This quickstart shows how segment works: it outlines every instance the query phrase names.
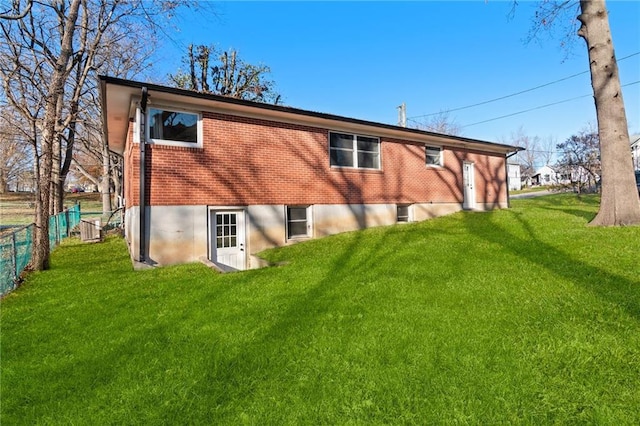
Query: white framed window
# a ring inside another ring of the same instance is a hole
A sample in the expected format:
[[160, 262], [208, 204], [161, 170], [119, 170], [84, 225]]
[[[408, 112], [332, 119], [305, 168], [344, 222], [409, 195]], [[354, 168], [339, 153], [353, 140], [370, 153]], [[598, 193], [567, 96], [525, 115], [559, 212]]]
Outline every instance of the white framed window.
[[287, 239], [294, 239], [311, 237], [311, 217], [310, 206], [286, 206], [286, 231]]
[[374, 137], [333, 132], [329, 132], [330, 166], [372, 169], [380, 169], [380, 139]]
[[146, 123], [146, 136], [149, 143], [170, 145], [188, 147], [202, 147], [202, 118], [201, 114], [195, 112], [171, 108], [157, 107], [149, 107], [147, 112]]
[[408, 222], [412, 221], [410, 216], [411, 210], [410, 205], [404, 204], [406, 205], [397, 205], [397, 222]]
[[443, 160], [442, 149], [441, 147], [425, 146], [425, 150], [426, 166], [443, 166]]

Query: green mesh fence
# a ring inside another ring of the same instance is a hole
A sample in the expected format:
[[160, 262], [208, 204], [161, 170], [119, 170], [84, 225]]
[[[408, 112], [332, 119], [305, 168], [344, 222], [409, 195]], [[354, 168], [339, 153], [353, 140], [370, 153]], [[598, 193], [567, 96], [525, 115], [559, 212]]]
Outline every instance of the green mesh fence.
[[[0, 295], [3, 295], [13, 290], [17, 285], [17, 280], [31, 259], [33, 239], [34, 224], [21, 227], [0, 236]], [[51, 249], [55, 248], [63, 239], [69, 236], [73, 228], [79, 224], [81, 213], [79, 204], [69, 209], [50, 218], [49, 225], [49, 240]]]
[[0, 295], [4, 295], [12, 290], [16, 287], [17, 283], [16, 279], [24, 269], [31, 259], [33, 224], [16, 229], [16, 230], [10, 233], [3, 235], [0, 239]]

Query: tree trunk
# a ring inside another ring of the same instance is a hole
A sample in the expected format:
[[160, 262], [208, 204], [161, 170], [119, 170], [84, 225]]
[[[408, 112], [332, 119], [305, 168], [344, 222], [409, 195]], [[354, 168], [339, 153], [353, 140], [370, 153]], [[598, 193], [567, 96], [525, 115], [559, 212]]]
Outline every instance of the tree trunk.
[[100, 191], [102, 195], [102, 204], [103, 214], [107, 214], [111, 212], [112, 209], [110, 185], [111, 181], [110, 177], [111, 173], [110, 172], [111, 168], [110, 153], [104, 137], [103, 136], [102, 153], [102, 175], [101, 180]]
[[69, 114], [74, 119], [69, 123], [68, 130], [67, 143], [66, 143], [64, 160], [61, 165], [57, 183], [57, 207], [59, 208], [58, 212], [63, 211], [64, 199], [65, 192], [64, 187], [70, 168], [72, 162], [74, 145], [75, 144], [76, 128], [77, 123], [75, 120], [79, 108], [78, 101], [72, 101]]
[[600, 207], [597, 215], [589, 224], [599, 226], [640, 224], [640, 203], [636, 186], [630, 150], [627, 122], [609, 22], [604, 0], [580, 0], [581, 14], [578, 19], [582, 24], [578, 33], [587, 43], [592, 85], [594, 95], [600, 144], [602, 175], [601, 174], [602, 189]]
[[116, 154], [112, 154], [111, 162], [113, 166], [113, 169], [111, 173], [111, 178], [113, 182], [114, 192], [114, 198], [116, 201], [116, 208], [122, 207], [122, 180], [121, 180], [123, 164], [122, 163], [122, 158]]
[[30, 267], [35, 270], [44, 270], [49, 268], [50, 245], [49, 240], [49, 214], [50, 190], [52, 182], [53, 152], [56, 136], [56, 127], [58, 120], [58, 101], [64, 90], [65, 81], [68, 74], [67, 66], [72, 53], [73, 36], [80, 6], [81, 0], [74, 0], [68, 10], [63, 30], [63, 36], [59, 55], [50, 81], [48, 95], [46, 101], [42, 132], [42, 152], [39, 161], [41, 161], [40, 172], [37, 177], [35, 230], [33, 236], [33, 244], [32, 257]]

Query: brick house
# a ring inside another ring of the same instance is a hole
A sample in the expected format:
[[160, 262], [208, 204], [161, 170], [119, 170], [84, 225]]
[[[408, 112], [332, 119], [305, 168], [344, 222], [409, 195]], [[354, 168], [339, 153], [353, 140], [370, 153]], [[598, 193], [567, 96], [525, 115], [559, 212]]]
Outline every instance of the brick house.
[[445, 135], [287, 107], [264, 104], [109, 77], [100, 77], [104, 124], [110, 150], [124, 156], [125, 232], [132, 259], [162, 265], [190, 262], [205, 258], [228, 270], [254, 268], [260, 262], [252, 255], [264, 249], [302, 240], [368, 227], [423, 220], [465, 209], [483, 210], [508, 207], [507, 156], [522, 148], [472, 139]]

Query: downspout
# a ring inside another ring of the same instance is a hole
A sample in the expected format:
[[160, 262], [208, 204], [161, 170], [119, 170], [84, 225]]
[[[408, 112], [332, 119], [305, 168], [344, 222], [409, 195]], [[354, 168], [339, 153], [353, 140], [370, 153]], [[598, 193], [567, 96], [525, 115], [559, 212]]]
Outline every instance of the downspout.
[[147, 226], [146, 221], [146, 160], [145, 156], [146, 152], [146, 109], [148, 98], [148, 91], [146, 86], [142, 86], [142, 90], [140, 106], [141, 110], [140, 117], [140, 124], [139, 129], [140, 135], [139, 139], [140, 153], [140, 180], [139, 221], [139, 262], [145, 262], [146, 258], [146, 230]]
[[516, 150], [516, 151], [510, 154], [507, 154], [505, 157], [506, 180], [507, 194], [507, 208], [511, 208], [510, 197], [509, 178], [508, 159], [520, 152]]

